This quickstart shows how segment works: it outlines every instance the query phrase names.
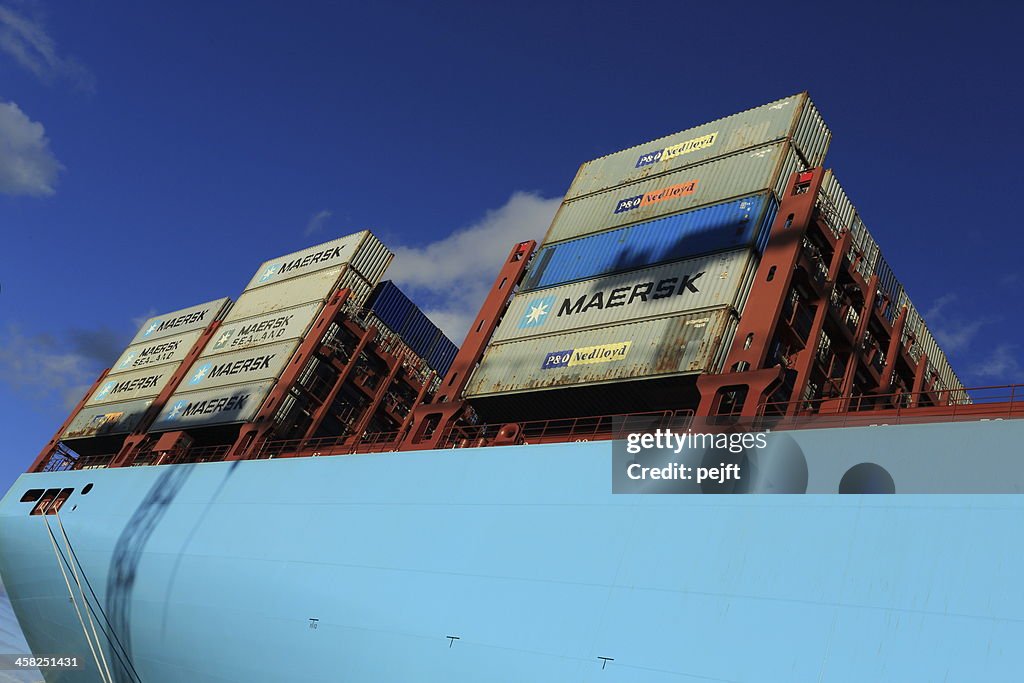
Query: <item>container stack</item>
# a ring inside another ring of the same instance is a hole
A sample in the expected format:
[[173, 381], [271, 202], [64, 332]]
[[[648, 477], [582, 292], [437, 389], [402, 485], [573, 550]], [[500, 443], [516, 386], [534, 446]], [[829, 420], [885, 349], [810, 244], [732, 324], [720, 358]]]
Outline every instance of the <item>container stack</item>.
[[349, 301], [362, 306], [394, 256], [369, 230], [348, 236], [270, 260], [262, 264], [224, 320], [221, 329], [195, 362], [152, 426], [151, 431], [176, 430], [244, 422], [252, 419], [292, 358], [296, 350], [328, 300], [343, 287], [350, 290]]
[[631, 380], [642, 380], [719, 372], [749, 291], [782, 194], [792, 172], [822, 164], [831, 134], [805, 92], [582, 164], [468, 388], [465, 396], [486, 407], [487, 398]]
[[907, 313], [901, 336], [902, 346], [907, 349], [912, 360], [918, 362], [924, 353], [927, 357], [927, 374], [933, 387], [939, 391], [950, 391], [965, 397], [964, 386], [917, 309], [885, 258], [861, 216], [836, 178], [832, 169], [826, 171], [818, 201], [821, 212], [836, 235], [848, 230], [851, 234], [851, 244], [847, 257], [866, 283], [873, 275], [877, 275], [878, 294], [875, 305], [882, 309], [882, 314], [890, 323], [894, 323], [901, 310], [906, 307]]
[[391, 280], [378, 283], [367, 302], [366, 309], [374, 318], [374, 322], [378, 327], [383, 326], [399, 337], [412, 352], [425, 361], [428, 367], [442, 377], [446, 374], [459, 349]]
[[230, 303], [230, 299], [223, 298], [203, 304], [153, 317], [144, 322], [128, 346], [113, 365], [104, 380], [88, 399], [61, 436], [64, 441], [73, 443], [78, 439], [106, 436], [125, 435], [133, 431], [153, 401], [164, 389], [187, 355], [208, 327], [220, 318]]

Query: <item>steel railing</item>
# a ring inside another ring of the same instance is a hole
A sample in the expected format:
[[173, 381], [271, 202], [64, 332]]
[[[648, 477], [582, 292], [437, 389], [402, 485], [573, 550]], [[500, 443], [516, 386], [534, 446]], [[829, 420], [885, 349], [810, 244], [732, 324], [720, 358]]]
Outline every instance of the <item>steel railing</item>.
[[759, 425], [775, 429], [840, 427], [861, 426], [868, 424], [912, 424], [930, 422], [950, 422], [995, 419], [1024, 418], [1024, 384], [1010, 384], [951, 390], [940, 390], [808, 399], [760, 403], [757, 412]]
[[595, 416], [455, 427], [442, 439], [443, 447], [450, 448], [473, 447], [492, 444], [495, 440], [501, 441], [502, 431], [512, 429], [503, 440], [512, 443], [543, 443], [577, 441], [609, 440], [627, 431], [632, 427], [650, 429], [671, 425], [676, 427], [690, 423], [694, 414], [692, 410], [641, 412]]

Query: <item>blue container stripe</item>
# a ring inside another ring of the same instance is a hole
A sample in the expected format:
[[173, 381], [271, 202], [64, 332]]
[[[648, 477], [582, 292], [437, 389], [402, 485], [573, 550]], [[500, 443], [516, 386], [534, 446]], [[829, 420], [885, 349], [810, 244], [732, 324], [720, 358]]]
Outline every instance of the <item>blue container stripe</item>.
[[762, 254], [767, 245], [771, 233], [771, 229], [777, 215], [779, 206], [775, 196], [771, 195], [768, 202], [768, 207], [761, 225], [760, 233], [757, 238], [755, 247], [758, 254]]
[[616, 272], [632, 270], [672, 261], [756, 244], [760, 250], [767, 240], [771, 222], [777, 211], [777, 205], [770, 193], [763, 193], [541, 248], [522, 287], [524, 292], [592, 278]]

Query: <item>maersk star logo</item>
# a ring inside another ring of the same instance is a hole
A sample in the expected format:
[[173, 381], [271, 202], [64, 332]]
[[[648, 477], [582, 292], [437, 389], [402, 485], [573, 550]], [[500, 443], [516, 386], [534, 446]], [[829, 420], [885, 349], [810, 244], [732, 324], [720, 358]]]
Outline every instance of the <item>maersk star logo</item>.
[[148, 337], [155, 331], [159, 328], [161, 321], [155, 321], [147, 328], [143, 335], [144, 337]]
[[103, 385], [99, 391], [96, 396], [97, 399], [102, 399], [109, 395], [115, 386], [115, 382], [111, 381]]
[[130, 352], [126, 357], [123, 362], [119, 364], [118, 368], [126, 368], [130, 366], [131, 362], [136, 358], [136, 352]]
[[230, 330], [222, 333], [215, 343], [214, 349], [219, 349], [224, 347], [230, 341], [234, 334], [234, 330]]
[[205, 379], [212, 367], [212, 363], [206, 363], [198, 368], [189, 381], [189, 384], [193, 385], [198, 384]]
[[520, 319], [518, 327], [523, 328], [534, 327], [543, 324], [552, 309], [554, 305], [555, 296], [548, 296], [529, 302], [526, 310]]
[[276, 265], [269, 266], [262, 274], [259, 281], [261, 283], [266, 281], [273, 277], [280, 270], [281, 264], [274, 264]]
[[170, 420], [177, 419], [188, 403], [184, 400], [180, 400], [174, 404], [169, 412], [166, 414], [165, 419]]

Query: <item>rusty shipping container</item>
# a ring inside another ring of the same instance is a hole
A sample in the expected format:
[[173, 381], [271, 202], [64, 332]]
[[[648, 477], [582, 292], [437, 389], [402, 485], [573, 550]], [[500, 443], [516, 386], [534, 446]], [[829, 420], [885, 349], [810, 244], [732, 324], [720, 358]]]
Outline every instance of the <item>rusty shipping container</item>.
[[366, 230], [265, 261], [253, 276], [246, 288], [247, 291], [276, 284], [322, 270], [340, 266], [348, 266], [373, 286], [380, 279], [393, 257], [392, 252], [369, 231]]
[[138, 332], [128, 345], [131, 346], [191, 331], [204, 329], [219, 318], [227, 305], [232, 301], [228, 298], [222, 298], [148, 319], [140, 328]]
[[791, 174], [806, 167], [789, 142], [785, 141], [767, 145], [678, 170], [673, 172], [563, 202], [558, 210], [544, 239], [544, 245], [551, 244], [683, 212], [695, 208], [771, 190], [779, 198]]
[[60, 438], [67, 441], [99, 436], [127, 434], [134, 430], [146, 411], [152, 403], [152, 399], [139, 400], [87, 407], [78, 412]]
[[184, 429], [245, 422], [250, 420], [256, 415], [274, 384], [274, 379], [252, 384], [227, 386], [194, 392], [175, 397], [166, 404], [152, 426], [151, 432]]
[[758, 263], [757, 254], [751, 249], [742, 249], [725, 253], [685, 260], [516, 295], [492, 338], [493, 345], [517, 340], [670, 315], [680, 315], [692, 311], [723, 306], [736, 307], [749, 287]]
[[807, 93], [801, 93], [592, 160], [582, 165], [566, 195], [566, 201], [686, 167], [747, 149], [782, 140], [790, 139], [806, 167], [818, 166], [823, 162], [831, 137], [830, 132]]
[[537, 390], [571, 387], [617, 381], [715, 372], [719, 371], [736, 328], [737, 317], [729, 307], [722, 307], [698, 313], [660, 318], [493, 345], [488, 350], [469, 382], [465, 395], [470, 398]]

